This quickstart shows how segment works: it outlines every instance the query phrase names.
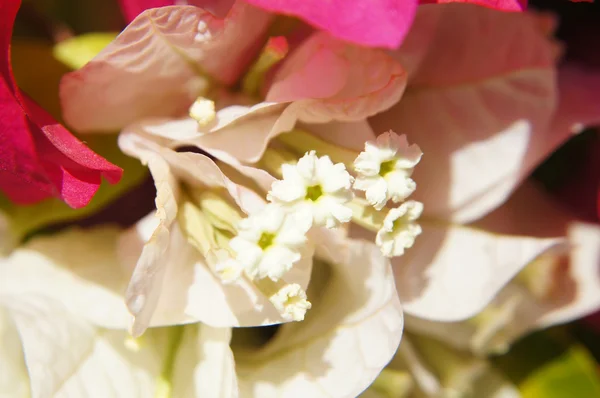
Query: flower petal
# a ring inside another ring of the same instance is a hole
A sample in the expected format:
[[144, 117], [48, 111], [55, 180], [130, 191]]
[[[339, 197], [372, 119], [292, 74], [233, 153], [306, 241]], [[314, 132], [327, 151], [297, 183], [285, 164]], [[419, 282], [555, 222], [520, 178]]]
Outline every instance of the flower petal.
[[[148, 286], [153, 279], [148, 275], [145, 280], [141, 280], [148, 295], [155, 295], [159, 296], [155, 305], [147, 311], [151, 312], [150, 320], [142, 319], [136, 320], [133, 332], [141, 335], [147, 326], [161, 326], [194, 322], [201, 322], [214, 327], [251, 326], [279, 323], [283, 321], [280, 315], [265, 297], [250, 283], [244, 280], [237, 283], [223, 284], [204, 261], [194, 247], [185, 240], [178, 226], [174, 225], [170, 232], [169, 255], [160, 265], [160, 286]], [[123, 235], [120, 245], [120, 254], [123, 259], [130, 258], [129, 262], [134, 264], [142, 250], [149, 231], [144, 231], [139, 224], [136, 229], [131, 229]], [[286, 282], [299, 283], [304, 289], [308, 284], [312, 267], [312, 257], [309, 251], [286, 275]]]
[[[328, 397], [332, 396], [355, 397], [371, 383], [392, 357], [400, 341], [403, 325], [400, 304], [394, 290], [393, 278], [388, 262], [374, 245], [363, 241], [349, 241], [342, 247], [330, 247], [328, 258], [334, 261], [343, 258], [342, 262], [333, 269], [330, 279], [324, 279], [322, 284], [311, 281], [316, 290], [307, 294], [314, 296], [313, 306], [303, 322], [283, 325], [271, 342], [263, 348], [244, 355], [235, 353], [241, 395], [266, 397], [285, 396]], [[325, 272], [323, 263], [317, 272]]]
[[423, 231], [412, 248], [401, 257], [396, 258], [392, 261], [399, 295], [406, 313], [414, 316], [436, 321], [453, 321], [465, 319], [481, 311], [494, 297], [501, 288], [509, 281], [528, 263], [539, 255], [561, 243], [561, 238], [540, 238], [492, 234], [479, 229], [455, 225], [446, 225], [421, 219], [420, 221]]
[[498, 10], [505, 11], [523, 11], [526, 9], [528, 0], [420, 0], [420, 4], [428, 4], [435, 3], [439, 4], [456, 3], [467, 3], [474, 4], [491, 8]]
[[407, 316], [407, 328], [435, 337], [463, 350], [471, 350], [478, 354], [503, 353], [509, 348], [511, 344], [526, 334], [535, 330], [577, 319], [596, 310], [600, 304], [600, 279], [597, 268], [600, 264], [600, 228], [592, 224], [574, 223], [569, 229], [569, 242], [571, 249], [565, 247], [560, 250], [549, 251], [544, 256], [528, 265], [524, 272], [528, 272], [531, 285], [523, 277], [518, 277], [502, 289], [482, 313], [482, 317], [460, 322], [435, 322]]
[[176, 5], [181, 5], [185, 4], [200, 7], [206, 10], [217, 17], [224, 18], [231, 7], [235, 0], [152, 0], [119, 0], [120, 5], [123, 13], [128, 22], [130, 22], [146, 9], [169, 6]]
[[8, 312], [4, 309], [0, 309], [0, 390], [8, 397], [27, 397], [31, 396], [27, 369], [22, 352], [20, 337]]
[[280, 102], [296, 101], [297, 112], [300, 121], [324, 123], [332, 120], [345, 121], [358, 121], [389, 108], [400, 99], [406, 85], [406, 74], [401, 65], [382, 50], [354, 46], [337, 40], [322, 32], [314, 34], [309, 38], [285, 60], [276, 74], [266, 97], [267, 101]]
[[165, 263], [169, 255], [169, 248], [171, 239], [170, 234], [172, 227], [176, 220], [178, 208], [177, 201], [179, 194], [179, 188], [176, 179], [167, 161], [157, 154], [151, 144], [140, 140], [136, 140], [134, 136], [122, 135], [119, 139], [119, 146], [127, 154], [140, 158], [143, 163], [147, 163], [157, 188], [155, 221], [156, 225], [144, 246], [132, 275], [127, 291], [126, 298], [127, 306], [135, 318], [131, 333], [136, 336], [142, 333], [149, 325], [160, 296], [162, 280], [165, 270]]
[[0, 138], [2, 153], [0, 157], [0, 189], [12, 200], [21, 204], [31, 204], [50, 197], [58, 197], [72, 207], [77, 208], [87, 205], [99, 187], [103, 175], [111, 183], [119, 182], [123, 171], [96, 154], [74, 137], [61, 125], [56, 122], [47, 112], [34, 102], [17, 87], [12, 74], [10, 59], [10, 42], [14, 19], [20, 6], [20, 1], [12, 1], [0, 5], [0, 108], [0, 117], [3, 132]]
[[417, 5], [417, 1], [409, 0], [355, 0], [350, 4], [343, 0], [336, 0], [324, 2], [317, 0], [245, 0], [250, 3], [272, 12], [296, 16], [317, 27], [324, 30], [341, 39], [366, 46], [396, 48], [401, 42], [410, 27]]
[[[132, 330], [133, 335], [139, 335], [149, 326], [168, 325], [199, 321], [215, 327], [250, 326], [283, 322], [280, 315], [254, 285], [244, 281], [237, 284], [226, 285], [211, 271], [195, 248], [187, 242], [175, 220], [177, 213], [178, 181], [186, 183], [191, 187], [225, 188], [241, 209], [248, 213], [258, 210], [265, 201], [250, 189], [232, 182], [209, 157], [195, 153], [178, 153], [132, 133], [120, 135], [120, 146], [126, 152], [148, 163], [157, 185], [157, 217], [153, 220], [151, 215], [123, 235], [119, 251], [123, 259], [132, 266], [137, 262], [126, 296], [129, 309], [136, 317]], [[311, 248], [307, 248], [308, 252], [303, 258], [286, 276], [287, 283], [297, 283], [304, 288], [308, 285], [312, 264]], [[161, 166], [153, 170], [153, 161]]]
[[598, 110], [600, 107], [600, 69], [588, 67], [573, 62], [567, 63], [560, 68], [558, 77], [560, 97], [558, 109], [552, 124], [552, 130], [567, 132], [578, 132], [587, 126], [600, 124], [600, 113]]
[[[473, 225], [477, 229], [487, 230], [491, 234], [513, 234], [514, 239], [548, 241], [548, 237], [559, 237], [563, 243], [553, 246], [531, 259], [517, 277], [500, 290], [494, 290], [495, 298], [483, 311], [494, 314], [493, 324], [480, 324], [474, 319], [462, 322], [447, 322], [443, 324], [407, 316], [407, 323], [412, 330], [431, 335], [462, 349], [470, 349], [478, 352], [503, 351], [514, 341], [531, 330], [569, 321], [591, 312], [600, 306], [600, 278], [598, 271], [600, 256], [600, 228], [590, 224], [579, 223], [533, 184], [529, 183], [521, 186], [504, 205]], [[465, 270], [465, 275], [472, 275], [471, 271]], [[491, 319], [484, 316], [480, 319]]]
[[130, 316], [123, 302], [122, 291], [126, 288], [128, 276], [126, 270], [120, 268], [116, 253], [118, 230], [111, 228], [101, 228], [88, 231], [73, 229], [50, 236], [36, 238], [14, 251], [11, 255], [0, 262], [0, 290], [1, 294], [43, 296], [59, 303], [66, 309], [87, 322], [101, 327], [126, 329]]
[[173, 388], [171, 396], [176, 397], [205, 397], [238, 398], [237, 380], [233, 355], [229, 345], [231, 338], [231, 328], [214, 328], [203, 324], [185, 326], [181, 343], [173, 367]]
[[[427, 52], [420, 50], [418, 58], [403, 52], [415, 50], [414, 46], [399, 49], [399, 56], [408, 58], [412, 64], [418, 66], [409, 79], [408, 87], [401, 101], [387, 112], [372, 119], [376, 131], [394, 130], [399, 133], [406, 133], [412, 142], [418, 143], [424, 154], [424, 160], [415, 171], [413, 178], [419, 185], [414, 198], [424, 203], [427, 214], [462, 222], [475, 219], [501, 204], [520, 180], [568, 135], [565, 131], [548, 134], [548, 127], [556, 107], [555, 66], [555, 46], [538, 27], [532, 16], [518, 13], [504, 13], [471, 5], [450, 4], [422, 6], [411, 35], [431, 37], [431, 29], [435, 30]], [[437, 19], [426, 14], [439, 14]], [[422, 14], [424, 23], [418, 24]]]
[[96, 398], [109, 396], [115, 397], [141, 398], [153, 395], [155, 379], [160, 371], [160, 359], [153, 350], [134, 353], [124, 348], [123, 344], [127, 336], [124, 331], [108, 331], [96, 329], [77, 316], [66, 310], [62, 304], [50, 298], [38, 295], [8, 295], [0, 294], [0, 306], [6, 310], [20, 336], [23, 353], [29, 374], [32, 397], [65, 397], [82, 396]]
[[200, 69], [223, 83], [229, 84], [235, 81], [249, 60], [256, 43], [264, 33], [270, 18], [266, 13], [242, 2], [237, 2], [225, 20], [218, 19], [202, 9], [192, 6], [176, 6], [151, 9], [143, 12], [108, 46], [96, 57], [81, 69], [65, 75], [61, 83], [60, 93], [65, 121], [79, 131], [102, 130], [116, 130], [141, 118], [182, 115], [207, 86], [207, 78], [200, 75]]

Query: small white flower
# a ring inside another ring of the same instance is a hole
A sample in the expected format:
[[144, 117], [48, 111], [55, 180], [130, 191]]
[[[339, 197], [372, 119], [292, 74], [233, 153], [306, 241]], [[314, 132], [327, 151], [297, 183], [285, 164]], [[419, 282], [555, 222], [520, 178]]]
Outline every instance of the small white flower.
[[422, 153], [417, 145], [409, 145], [405, 135], [399, 136], [391, 130], [378, 136], [376, 142], [366, 142], [365, 151], [360, 153], [353, 164], [358, 175], [354, 184], [354, 188], [365, 192], [366, 199], [377, 210], [381, 210], [390, 199], [395, 203], [401, 202], [413, 193], [416, 188], [416, 184], [410, 177], [414, 168], [421, 159]]
[[306, 242], [306, 234], [311, 225], [309, 220], [294, 213], [288, 214], [284, 209], [277, 205], [269, 204], [262, 210], [244, 219], [239, 223], [237, 235], [229, 243], [230, 247], [236, 254], [236, 260], [241, 263], [247, 276], [253, 279], [269, 278], [275, 281], [282, 277], [301, 257], [300, 250]]
[[312, 305], [307, 299], [306, 294], [298, 284], [287, 284], [280, 289], [277, 293], [270, 297], [271, 302], [280, 313], [284, 319], [288, 320], [299, 321], [303, 320], [308, 309], [310, 309]]
[[376, 244], [385, 256], [390, 257], [400, 256], [404, 254], [405, 249], [412, 247], [417, 236], [421, 234], [422, 230], [420, 226], [415, 222], [420, 216], [423, 210], [423, 204], [415, 201], [407, 201], [398, 207], [391, 209], [384, 219], [382, 228], [378, 232], [376, 236]]
[[352, 210], [345, 204], [352, 200], [353, 196], [351, 189], [353, 179], [347, 171], [344, 164], [340, 163], [334, 164], [328, 156], [317, 157], [314, 150], [305, 154], [296, 165], [285, 164], [281, 166], [283, 179], [273, 183], [267, 197], [269, 201], [293, 208], [297, 211], [307, 214], [315, 225], [324, 226], [328, 228], [333, 228], [351, 220]]

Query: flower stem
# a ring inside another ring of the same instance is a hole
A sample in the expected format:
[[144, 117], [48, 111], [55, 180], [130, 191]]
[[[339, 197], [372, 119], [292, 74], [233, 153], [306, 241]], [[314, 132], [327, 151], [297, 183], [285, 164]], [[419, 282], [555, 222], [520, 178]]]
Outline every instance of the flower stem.
[[172, 379], [175, 360], [177, 352], [181, 344], [184, 330], [184, 326], [172, 326], [169, 331], [167, 351], [164, 360], [163, 368], [157, 382], [155, 394], [154, 398], [171, 398], [172, 394]]

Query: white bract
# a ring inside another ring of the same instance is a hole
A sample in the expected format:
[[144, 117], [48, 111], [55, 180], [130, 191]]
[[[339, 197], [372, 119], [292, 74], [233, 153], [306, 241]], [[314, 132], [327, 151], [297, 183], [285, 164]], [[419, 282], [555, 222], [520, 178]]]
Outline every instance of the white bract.
[[269, 278], [275, 281], [281, 278], [301, 257], [300, 249], [306, 242], [306, 234], [310, 226], [310, 218], [300, 217], [298, 213], [287, 213], [281, 206], [270, 204], [260, 211], [244, 219], [239, 223], [237, 236], [232, 239], [229, 244], [231, 248], [236, 254], [237, 261], [241, 263], [247, 276], [253, 279]]
[[285, 164], [281, 166], [283, 180], [277, 181], [273, 183], [267, 197], [269, 201], [291, 208], [301, 213], [305, 211], [315, 225], [333, 228], [350, 221], [352, 216], [352, 211], [346, 204], [354, 197], [351, 188], [353, 179], [347, 171], [344, 164], [340, 163], [334, 164], [328, 156], [318, 157], [315, 151], [309, 151], [301, 158], [296, 165]]
[[409, 145], [405, 135], [399, 136], [391, 130], [378, 136], [375, 142], [369, 141], [365, 143], [365, 151], [361, 152], [353, 164], [358, 175], [354, 184], [355, 189], [365, 191], [365, 195], [370, 204], [380, 211], [390, 199], [395, 203], [401, 202], [413, 193], [416, 188], [416, 184], [410, 177], [414, 168], [421, 159], [422, 153], [417, 145]]
[[384, 255], [388, 257], [400, 256], [404, 254], [405, 249], [412, 247], [417, 236], [421, 234], [422, 230], [421, 226], [415, 222], [420, 216], [423, 210], [423, 204], [416, 201], [407, 201], [398, 207], [391, 209], [384, 219], [382, 228], [377, 232], [376, 239], [376, 243]]

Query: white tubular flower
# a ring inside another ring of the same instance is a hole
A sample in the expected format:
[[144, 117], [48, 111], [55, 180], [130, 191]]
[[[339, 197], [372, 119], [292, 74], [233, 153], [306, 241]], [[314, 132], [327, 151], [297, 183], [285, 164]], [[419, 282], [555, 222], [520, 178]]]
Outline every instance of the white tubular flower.
[[301, 257], [300, 250], [306, 242], [306, 234], [311, 226], [310, 220], [295, 213], [288, 213], [280, 206], [273, 204], [269, 204], [262, 210], [242, 220], [238, 227], [238, 234], [229, 243], [230, 247], [236, 254], [236, 260], [241, 263], [247, 276], [252, 279], [270, 278], [273, 282], [282, 277]]
[[291, 321], [300, 321], [304, 320], [305, 314], [312, 307], [311, 303], [307, 300], [307, 296], [303, 289], [297, 284], [287, 284], [269, 298], [271, 302], [280, 313], [284, 319]]
[[273, 183], [267, 197], [269, 201], [286, 206], [290, 206], [302, 213], [306, 210], [315, 225], [333, 228], [351, 220], [352, 210], [346, 204], [354, 197], [351, 189], [353, 178], [347, 171], [344, 164], [340, 163], [334, 164], [328, 156], [317, 157], [315, 151], [310, 151], [301, 158], [296, 165], [285, 164], [281, 166], [283, 179]]
[[416, 237], [421, 234], [422, 230], [420, 226], [415, 222], [420, 216], [423, 210], [423, 204], [416, 201], [407, 201], [398, 207], [391, 209], [384, 219], [382, 228], [378, 232], [376, 236], [376, 244], [384, 255], [388, 257], [400, 256], [404, 254], [404, 250], [410, 248], [414, 243]]
[[217, 249], [208, 253], [206, 258], [209, 264], [214, 264], [214, 270], [224, 284], [232, 283], [236, 281], [241, 277], [245, 267], [238, 261], [230, 256], [229, 252], [223, 249]]
[[410, 177], [414, 168], [422, 158], [422, 152], [417, 145], [409, 145], [405, 135], [399, 136], [391, 130], [378, 136], [376, 142], [366, 142], [365, 151], [360, 153], [353, 164], [358, 175], [354, 184], [354, 188], [365, 192], [366, 199], [377, 210], [381, 210], [390, 199], [395, 203], [401, 202], [413, 193], [416, 188], [416, 184]]

